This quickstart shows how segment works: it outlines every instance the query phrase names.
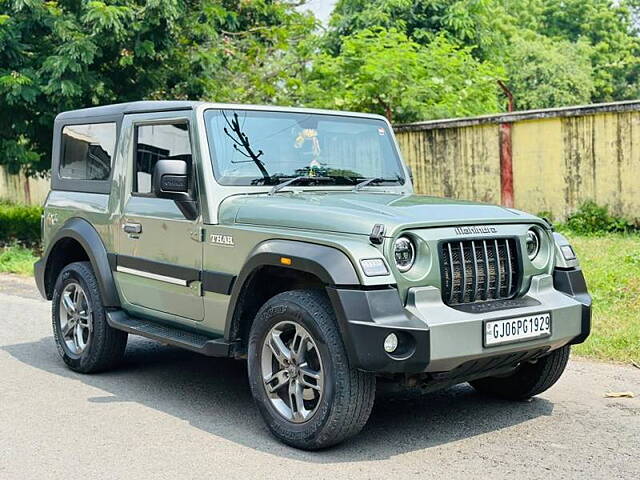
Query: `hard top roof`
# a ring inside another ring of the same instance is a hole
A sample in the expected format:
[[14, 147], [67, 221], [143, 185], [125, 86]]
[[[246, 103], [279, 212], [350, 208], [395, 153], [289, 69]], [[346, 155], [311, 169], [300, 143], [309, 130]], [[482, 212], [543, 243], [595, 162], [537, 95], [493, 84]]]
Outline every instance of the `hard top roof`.
[[75, 119], [89, 117], [115, 116], [116, 115], [151, 112], [177, 110], [189, 110], [194, 108], [202, 102], [188, 101], [135, 101], [80, 109], [63, 112], [57, 116], [57, 120], [62, 120]]
[[305, 113], [332, 114], [385, 119], [379, 115], [375, 114], [316, 109], [264, 105], [230, 104], [195, 101], [135, 101], [73, 110], [60, 113], [56, 118], [56, 122], [77, 121], [87, 118], [114, 117], [125, 114], [145, 113], [180, 110], [191, 110], [203, 105], [214, 108], [233, 108], [266, 111], [283, 111]]

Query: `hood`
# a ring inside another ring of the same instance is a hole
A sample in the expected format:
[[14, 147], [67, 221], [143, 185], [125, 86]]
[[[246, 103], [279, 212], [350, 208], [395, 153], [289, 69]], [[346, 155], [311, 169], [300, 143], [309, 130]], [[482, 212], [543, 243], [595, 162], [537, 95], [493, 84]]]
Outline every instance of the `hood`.
[[345, 191], [327, 192], [313, 192], [305, 191], [280, 193], [270, 196], [265, 194], [232, 196], [226, 199], [220, 207], [220, 221], [224, 224], [238, 224], [268, 226], [369, 235], [375, 224], [385, 224], [387, 235], [391, 236], [399, 230], [438, 226], [519, 223], [543, 223], [539, 218], [516, 210], [494, 205], [409, 194], [369, 193]]

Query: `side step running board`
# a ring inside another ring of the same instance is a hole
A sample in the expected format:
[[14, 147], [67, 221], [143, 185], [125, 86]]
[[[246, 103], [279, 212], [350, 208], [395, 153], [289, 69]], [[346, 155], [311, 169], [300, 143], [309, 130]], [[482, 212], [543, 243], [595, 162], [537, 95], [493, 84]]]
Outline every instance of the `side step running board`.
[[141, 336], [167, 344], [179, 347], [209, 356], [216, 357], [229, 357], [231, 353], [231, 346], [234, 344], [226, 342], [222, 339], [213, 339], [204, 335], [146, 320], [131, 317], [121, 310], [115, 310], [106, 312], [108, 324], [115, 329], [122, 330], [132, 334]]

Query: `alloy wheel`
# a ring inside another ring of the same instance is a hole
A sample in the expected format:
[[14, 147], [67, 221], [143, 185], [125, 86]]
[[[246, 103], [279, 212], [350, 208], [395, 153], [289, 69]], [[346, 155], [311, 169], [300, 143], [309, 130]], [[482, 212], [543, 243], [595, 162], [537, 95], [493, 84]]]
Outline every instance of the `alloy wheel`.
[[60, 297], [59, 313], [60, 329], [62, 338], [70, 352], [75, 355], [81, 355], [88, 347], [93, 326], [92, 317], [92, 312], [85, 291], [79, 284], [74, 282], [66, 285]]
[[324, 373], [320, 353], [315, 341], [307, 330], [297, 323], [290, 321], [285, 321], [277, 324], [269, 331], [263, 342], [261, 364], [264, 387], [273, 407], [286, 419], [295, 423], [303, 423], [312, 418], [319, 406], [322, 398], [324, 386]]

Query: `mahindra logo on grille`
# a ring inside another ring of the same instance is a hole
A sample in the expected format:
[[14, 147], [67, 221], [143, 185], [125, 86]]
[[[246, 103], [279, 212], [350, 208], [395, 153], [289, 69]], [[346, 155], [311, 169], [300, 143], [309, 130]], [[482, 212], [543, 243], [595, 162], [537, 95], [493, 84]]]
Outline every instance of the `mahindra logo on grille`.
[[464, 235], [485, 234], [493, 234], [497, 233], [497, 229], [495, 227], [483, 226], [471, 226], [469, 227], [456, 227], [454, 232], [458, 235]]

